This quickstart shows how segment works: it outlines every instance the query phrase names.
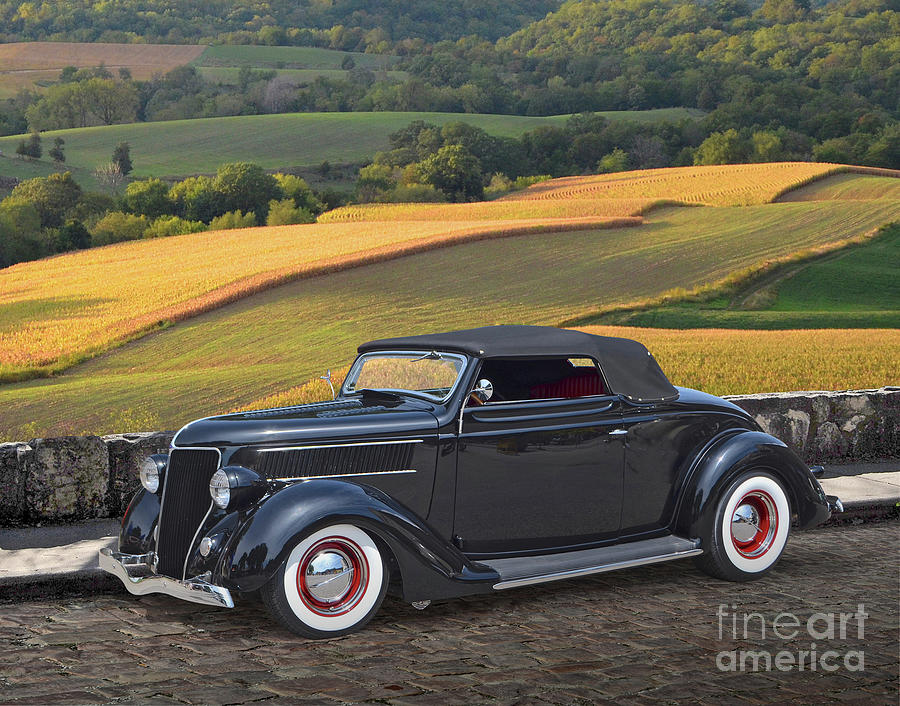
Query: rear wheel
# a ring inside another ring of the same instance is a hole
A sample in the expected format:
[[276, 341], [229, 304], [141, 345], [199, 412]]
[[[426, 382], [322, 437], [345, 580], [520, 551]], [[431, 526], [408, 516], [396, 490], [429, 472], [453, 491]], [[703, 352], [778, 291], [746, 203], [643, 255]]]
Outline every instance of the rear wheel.
[[716, 505], [714, 516], [708, 524], [703, 539], [704, 554], [695, 560], [701, 569], [715, 577], [735, 581], [747, 581], [760, 578], [776, 564], [784, 549], [789, 535], [791, 518], [789, 501], [783, 486], [773, 475], [760, 471], [751, 471], [740, 476], [725, 489]]
[[262, 599], [278, 622], [301, 636], [316, 639], [340, 636], [362, 628], [379, 609], [388, 586], [388, 568], [375, 542], [367, 533], [355, 526], [342, 524], [324, 528], [304, 538], [291, 551], [285, 563], [261, 591]]

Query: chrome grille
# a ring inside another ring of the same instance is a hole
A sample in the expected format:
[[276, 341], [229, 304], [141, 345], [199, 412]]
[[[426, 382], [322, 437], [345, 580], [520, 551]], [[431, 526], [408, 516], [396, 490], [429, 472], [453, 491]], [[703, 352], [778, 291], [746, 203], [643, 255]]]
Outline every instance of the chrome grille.
[[388, 443], [338, 446], [309, 447], [298, 449], [279, 449], [260, 453], [257, 470], [268, 479], [287, 478], [298, 478], [386, 472], [410, 469], [415, 443]]
[[220, 454], [216, 449], [173, 449], [170, 453], [165, 476], [157, 544], [157, 573], [182, 580], [185, 560], [196, 532], [210, 506], [209, 481], [219, 466]]

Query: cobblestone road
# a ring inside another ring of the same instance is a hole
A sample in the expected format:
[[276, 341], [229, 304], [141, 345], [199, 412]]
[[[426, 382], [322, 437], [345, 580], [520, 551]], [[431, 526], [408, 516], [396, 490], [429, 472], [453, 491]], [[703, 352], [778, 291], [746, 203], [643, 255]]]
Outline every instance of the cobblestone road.
[[[752, 584], [731, 584], [708, 579], [685, 561], [437, 604], [421, 613], [390, 598], [365, 632], [320, 643], [297, 639], [271, 622], [261, 605], [244, 603], [232, 611], [201, 607], [158, 596], [107, 595], [0, 606], [0, 703], [214, 703], [376, 702], [393, 704], [552, 703], [663, 703], [687, 700], [703, 703], [898, 703], [898, 564], [900, 523], [894, 522], [795, 533], [783, 561], [772, 575]], [[828, 614], [853, 613], [864, 603], [864, 639], [859, 639], [857, 617], [845, 617], [845, 640], [840, 637], [840, 616], [835, 614], [835, 635], [828, 636]], [[796, 616], [800, 628], [792, 627], [790, 615], [779, 619], [780, 639], [772, 630], [776, 615], [787, 612]], [[770, 671], [764, 671], [765, 654], [774, 660]], [[811, 671], [809, 654], [815, 649], [815, 671]], [[740, 652], [756, 652], [742, 664]], [[744, 640], [744, 616], [750, 613], [747, 634]]]

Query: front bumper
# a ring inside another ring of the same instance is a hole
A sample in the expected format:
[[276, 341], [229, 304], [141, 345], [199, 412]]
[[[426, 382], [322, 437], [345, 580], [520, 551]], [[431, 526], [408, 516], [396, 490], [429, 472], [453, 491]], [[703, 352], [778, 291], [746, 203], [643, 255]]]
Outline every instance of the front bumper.
[[119, 578], [130, 593], [137, 595], [144, 595], [150, 593], [160, 593], [191, 602], [222, 607], [233, 608], [234, 604], [230, 591], [225, 588], [214, 585], [198, 577], [184, 581], [154, 574], [135, 576], [131, 573], [146, 573], [151, 571], [153, 554], [135, 555], [125, 554], [106, 548], [99, 551], [99, 568]]

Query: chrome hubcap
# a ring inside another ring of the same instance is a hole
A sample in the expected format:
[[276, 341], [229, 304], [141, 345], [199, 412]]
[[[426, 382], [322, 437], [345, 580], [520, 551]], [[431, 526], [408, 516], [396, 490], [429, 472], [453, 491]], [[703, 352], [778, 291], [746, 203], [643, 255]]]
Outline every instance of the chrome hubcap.
[[314, 599], [326, 604], [337, 603], [345, 597], [353, 584], [354, 574], [354, 567], [349, 557], [342, 552], [334, 549], [327, 549], [319, 552], [310, 559], [303, 577], [306, 590]]
[[758, 511], [752, 506], [748, 504], [742, 504], [736, 508], [732, 518], [732, 536], [739, 542], [749, 542], [761, 531], [759, 526], [760, 520]]

